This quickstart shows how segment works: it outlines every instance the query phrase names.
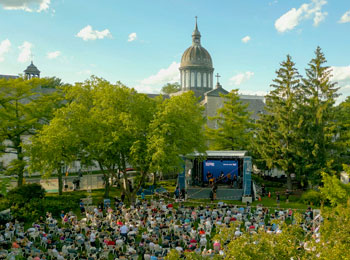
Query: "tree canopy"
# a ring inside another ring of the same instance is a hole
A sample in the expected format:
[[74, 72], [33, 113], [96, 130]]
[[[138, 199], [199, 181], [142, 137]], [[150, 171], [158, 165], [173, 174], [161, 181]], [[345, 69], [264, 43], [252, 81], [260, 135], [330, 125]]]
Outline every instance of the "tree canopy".
[[0, 79], [0, 147], [2, 153], [14, 154], [16, 158], [7, 166], [7, 174], [14, 174], [18, 176], [18, 185], [21, 186], [23, 182], [23, 174], [26, 164], [24, 158], [23, 143], [25, 143], [29, 136], [34, 134], [45, 124], [50, 121], [53, 115], [53, 111], [59, 107], [62, 103], [62, 96], [59, 90], [61, 84], [60, 80], [53, 78], [34, 79], [26, 80], [22, 78], [16, 79]]
[[251, 119], [251, 113], [247, 111], [248, 104], [243, 104], [240, 100], [237, 89], [235, 89], [226, 95], [219, 95], [224, 99], [223, 106], [217, 110], [217, 116], [208, 118], [210, 121], [214, 121], [217, 127], [213, 128], [206, 127], [206, 135], [209, 141], [210, 149], [217, 150], [248, 150], [249, 147], [252, 140], [252, 132], [254, 125]]
[[[95, 77], [82, 83], [78, 83], [64, 90], [67, 104], [56, 112], [50, 124], [42, 129], [37, 136], [33, 138], [32, 161], [50, 172], [57, 168], [60, 162], [70, 163], [77, 159], [84, 165], [97, 164], [104, 176], [105, 182], [105, 196], [108, 197], [110, 186], [110, 178], [118, 182], [124, 194], [132, 201], [137, 191], [143, 184], [148, 174], [153, 171], [180, 167], [181, 160], [180, 155], [203, 149], [203, 119], [200, 107], [192, 92], [167, 99], [160, 98], [152, 99], [129, 88], [120, 83], [112, 84], [105, 80]], [[140, 177], [132, 190], [129, 184], [126, 169], [129, 163], [140, 173]]]
[[180, 84], [176, 82], [177, 83], [168, 83], [162, 87], [161, 92], [161, 93], [166, 94], [170, 94], [175, 93], [181, 90], [181, 86]]

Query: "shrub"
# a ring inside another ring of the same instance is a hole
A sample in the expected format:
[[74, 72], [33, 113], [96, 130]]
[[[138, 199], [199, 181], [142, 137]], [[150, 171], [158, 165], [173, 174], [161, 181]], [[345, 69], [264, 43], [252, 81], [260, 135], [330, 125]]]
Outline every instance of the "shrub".
[[10, 209], [11, 211], [11, 216], [15, 219], [19, 221], [26, 222], [34, 221], [38, 219], [41, 216], [43, 216], [44, 209], [43, 204], [43, 199], [39, 199], [35, 198], [37, 199], [33, 199], [29, 202], [21, 205], [19, 204], [13, 204]]
[[70, 196], [62, 196], [58, 197], [46, 197], [44, 201], [43, 200], [43, 205], [46, 212], [50, 212], [55, 217], [59, 217], [60, 214], [62, 210], [65, 212], [72, 211], [78, 208], [79, 208], [79, 198], [73, 198]]
[[39, 184], [27, 184], [15, 188], [9, 191], [5, 198], [6, 198], [5, 202], [6, 206], [10, 208], [12, 217], [17, 220], [26, 222], [36, 220], [40, 216], [41, 216], [44, 210], [43, 205], [43, 199], [45, 196], [45, 189]]
[[32, 184], [26, 184], [19, 187], [17, 187], [9, 191], [6, 197], [7, 201], [12, 204], [16, 204], [21, 205], [26, 203], [32, 200], [33, 199], [43, 199], [45, 196], [46, 191], [45, 190], [40, 184], [34, 183]]
[[319, 206], [321, 203], [321, 193], [319, 191], [313, 190], [309, 190], [302, 194], [302, 195], [300, 199], [301, 202], [308, 205], [313, 204], [311, 205]]

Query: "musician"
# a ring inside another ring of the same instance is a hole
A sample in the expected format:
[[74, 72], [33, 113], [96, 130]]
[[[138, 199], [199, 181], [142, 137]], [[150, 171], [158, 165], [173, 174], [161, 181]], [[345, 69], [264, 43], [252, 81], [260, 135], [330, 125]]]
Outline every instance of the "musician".
[[214, 179], [212, 174], [211, 174], [209, 170], [207, 173], [207, 179], [209, 184], [214, 183]]
[[221, 171], [219, 178], [219, 182], [222, 183], [224, 183], [225, 176], [223, 171]]

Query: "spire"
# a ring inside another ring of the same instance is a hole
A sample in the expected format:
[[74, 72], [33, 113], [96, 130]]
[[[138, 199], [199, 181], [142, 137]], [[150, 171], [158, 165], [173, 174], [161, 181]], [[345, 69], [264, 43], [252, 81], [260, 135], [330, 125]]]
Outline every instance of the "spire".
[[217, 88], [221, 88], [222, 87], [220, 83], [219, 82], [219, 78], [221, 77], [218, 72], [215, 76], [217, 79], [216, 89]]
[[198, 29], [197, 20], [197, 18], [199, 17], [195, 16], [196, 21], [195, 24], [195, 28], [192, 34], [192, 44], [195, 45], [200, 45], [200, 41], [201, 35]]

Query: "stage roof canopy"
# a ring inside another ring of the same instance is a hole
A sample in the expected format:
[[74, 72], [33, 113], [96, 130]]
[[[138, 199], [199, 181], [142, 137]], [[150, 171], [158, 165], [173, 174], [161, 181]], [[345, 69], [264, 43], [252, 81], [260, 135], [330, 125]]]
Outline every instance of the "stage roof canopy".
[[197, 152], [189, 154], [185, 157], [235, 157], [242, 158], [246, 156], [247, 155], [247, 151], [236, 151], [224, 150], [222, 151], [206, 151], [206, 153], [199, 153]]

